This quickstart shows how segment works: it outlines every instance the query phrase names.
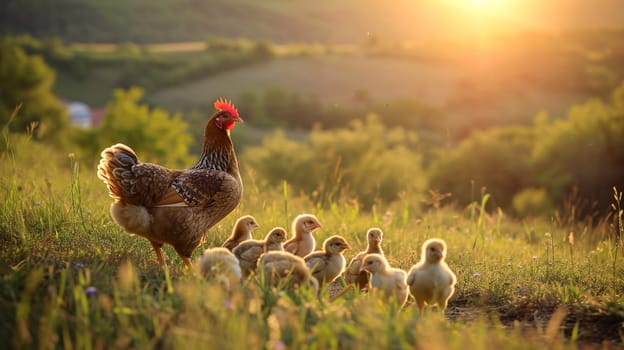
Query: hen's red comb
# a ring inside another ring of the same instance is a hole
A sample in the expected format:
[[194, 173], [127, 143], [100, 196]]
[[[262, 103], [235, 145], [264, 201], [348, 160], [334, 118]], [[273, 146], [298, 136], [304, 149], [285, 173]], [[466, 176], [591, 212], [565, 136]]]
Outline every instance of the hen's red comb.
[[231, 101], [220, 98], [214, 102], [214, 106], [217, 110], [229, 112], [232, 116], [237, 117], [239, 116], [236, 108]]

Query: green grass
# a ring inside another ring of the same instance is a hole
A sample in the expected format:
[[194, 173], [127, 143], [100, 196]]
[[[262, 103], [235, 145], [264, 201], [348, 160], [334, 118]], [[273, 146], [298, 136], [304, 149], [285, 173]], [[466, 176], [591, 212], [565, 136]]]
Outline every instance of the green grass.
[[[156, 259], [146, 239], [127, 235], [111, 221], [108, 211], [110, 203], [105, 187], [95, 176], [95, 169], [85, 167], [73, 157], [19, 136], [3, 135], [8, 150], [0, 154], [0, 246], [0, 337], [12, 348], [284, 348], [330, 349], [335, 348], [511, 349], [576, 348], [590, 343], [621, 342], [621, 325], [624, 320], [624, 275], [622, 247], [611, 238], [617, 233], [606, 220], [592, 227], [581, 221], [564, 225], [556, 220], [538, 219], [513, 222], [501, 212], [491, 214], [478, 210], [445, 209], [414, 212], [405, 211], [405, 203], [381, 205], [366, 213], [349, 201], [339, 199], [327, 208], [314, 208], [306, 198], [289, 190], [268, 188], [248, 169], [244, 172], [246, 191], [241, 206], [209, 232], [205, 244], [195, 252], [195, 257], [206, 247], [221, 245], [238, 215], [253, 214], [261, 225], [255, 235], [259, 237], [275, 225], [287, 226], [295, 215], [302, 212], [316, 213], [324, 227], [315, 233], [318, 242], [333, 234], [341, 234], [356, 248], [345, 255], [349, 258], [363, 248], [365, 231], [372, 226], [381, 226], [385, 232], [383, 247], [392, 265], [406, 270], [419, 259], [420, 244], [430, 237], [445, 238], [449, 247], [448, 262], [460, 281], [444, 318], [432, 311], [421, 318], [411, 304], [400, 310], [370, 295], [346, 295], [331, 303], [326, 291], [317, 300], [309, 290], [286, 292], [265, 288], [252, 279], [231, 295], [184, 269], [172, 248], [164, 248], [170, 267], [167, 274], [150, 261]], [[574, 245], [568, 240], [570, 231], [574, 233]], [[93, 286], [96, 291], [93, 295], [86, 293]]]

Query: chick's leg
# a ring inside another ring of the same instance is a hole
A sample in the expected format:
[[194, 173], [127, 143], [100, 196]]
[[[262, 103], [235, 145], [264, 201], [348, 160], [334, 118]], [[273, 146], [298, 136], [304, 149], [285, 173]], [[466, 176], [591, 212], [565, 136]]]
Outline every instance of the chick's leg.
[[416, 299], [416, 303], [419, 311], [419, 315], [423, 315], [424, 308], [425, 306], [425, 302], [424, 300]]
[[158, 261], [159, 265], [164, 266], [165, 266], [165, 263], [164, 258], [162, 253], [161, 248], [163, 245], [162, 243], [155, 242], [150, 240], [150, 242], [156, 254]]

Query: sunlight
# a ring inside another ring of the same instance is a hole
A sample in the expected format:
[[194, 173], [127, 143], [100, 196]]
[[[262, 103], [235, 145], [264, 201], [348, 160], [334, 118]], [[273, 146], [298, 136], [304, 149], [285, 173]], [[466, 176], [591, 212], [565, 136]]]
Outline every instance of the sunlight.
[[506, 6], [511, 2], [508, 0], [464, 0], [462, 1], [456, 1], [463, 7], [469, 10], [479, 14], [489, 15], [496, 14], [500, 14], [510, 9]]
[[513, 0], [444, 0], [446, 3], [455, 7], [463, 9], [475, 15], [484, 16], [491, 16], [514, 17], [517, 13], [517, 11], [523, 7], [521, 1]]

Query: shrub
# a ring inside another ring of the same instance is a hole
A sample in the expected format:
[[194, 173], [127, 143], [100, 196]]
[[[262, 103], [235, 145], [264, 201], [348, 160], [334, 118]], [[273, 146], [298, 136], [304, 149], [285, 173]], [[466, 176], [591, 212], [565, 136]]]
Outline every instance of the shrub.
[[285, 180], [297, 190], [301, 191], [321, 205], [326, 205], [339, 198], [355, 198], [366, 208], [371, 208], [377, 201], [390, 202], [398, 199], [400, 194], [405, 193], [418, 197], [423, 193], [426, 186], [426, 179], [421, 165], [422, 159], [421, 155], [412, 151], [417, 142], [416, 135], [401, 129], [390, 129], [380, 122], [377, 116], [371, 115], [364, 122], [359, 120], [353, 121], [348, 127], [326, 131], [315, 129], [305, 141], [288, 140], [283, 133], [279, 131], [264, 139], [261, 147], [248, 148], [243, 155], [244, 163], [252, 167], [271, 185], [279, 185]]
[[442, 192], [452, 192], [452, 199], [461, 205], [467, 205], [476, 200], [480, 188], [485, 187], [492, 197], [491, 204], [505, 208], [509, 206], [514, 195], [526, 187], [531, 185], [532, 175], [531, 152], [534, 140], [534, 134], [532, 129], [527, 127], [508, 127], [492, 129], [487, 131], [476, 132], [466, 139], [456, 148], [445, 152], [435, 159], [430, 169], [430, 180], [432, 189]]
[[515, 212], [522, 217], [547, 215], [553, 212], [554, 207], [545, 188], [534, 188], [530, 187], [521, 191], [514, 196], [512, 200], [512, 205]]
[[0, 125], [5, 126], [15, 111], [18, 105], [23, 105], [9, 126], [10, 131], [25, 132], [37, 125], [35, 136], [39, 138], [54, 139], [67, 127], [68, 117], [64, 107], [52, 92], [52, 88], [55, 78], [55, 73], [43, 60], [40, 56], [27, 54], [11, 40], [6, 38], [0, 38]]

